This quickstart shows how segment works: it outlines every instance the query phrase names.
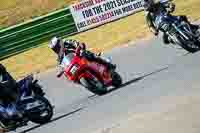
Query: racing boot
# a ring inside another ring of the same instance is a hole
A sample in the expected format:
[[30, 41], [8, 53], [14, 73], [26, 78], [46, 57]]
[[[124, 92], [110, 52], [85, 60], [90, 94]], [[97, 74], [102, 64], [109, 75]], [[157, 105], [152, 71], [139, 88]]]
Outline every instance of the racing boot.
[[165, 33], [163, 33], [163, 40], [164, 44], [168, 45], [170, 42], [167, 34]]

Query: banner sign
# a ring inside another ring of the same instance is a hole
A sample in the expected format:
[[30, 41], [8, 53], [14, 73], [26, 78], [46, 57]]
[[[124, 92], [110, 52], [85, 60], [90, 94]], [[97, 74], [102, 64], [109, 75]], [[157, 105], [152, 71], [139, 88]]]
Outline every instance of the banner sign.
[[80, 2], [72, 5], [71, 4], [70, 9], [72, 14], [78, 30], [80, 32], [103, 24], [120, 18], [131, 14], [135, 12], [139, 11], [143, 9], [143, 0], [84, 0]]

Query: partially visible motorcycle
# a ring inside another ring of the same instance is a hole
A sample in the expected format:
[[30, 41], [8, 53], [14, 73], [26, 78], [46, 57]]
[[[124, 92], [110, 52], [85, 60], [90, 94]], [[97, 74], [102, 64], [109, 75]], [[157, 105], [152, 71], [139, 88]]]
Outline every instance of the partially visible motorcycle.
[[165, 13], [163, 13], [158, 16], [156, 16], [154, 24], [160, 31], [165, 32], [168, 36], [169, 41], [173, 43], [173, 44], [177, 44], [187, 51], [192, 53], [198, 51], [200, 47], [200, 29], [195, 29], [190, 26], [191, 25], [184, 21], [181, 21], [178, 17], [170, 15], [171, 14]]
[[86, 88], [93, 93], [98, 95], [102, 95], [107, 93], [108, 91], [108, 87], [112, 86], [117, 87], [119, 87], [122, 83], [122, 79], [120, 75], [115, 71], [109, 71], [106, 66], [103, 65], [96, 62], [89, 61], [89, 60], [84, 57], [82, 57], [79, 55], [75, 53], [69, 53], [63, 57], [62, 65], [64, 68], [64, 74], [67, 78], [69, 80], [80, 84]]
[[[38, 84], [38, 80], [33, 79], [33, 75], [30, 75], [26, 77], [18, 82], [19, 90], [19, 95], [17, 99], [16, 104], [8, 104], [6, 108], [7, 109], [9, 113], [13, 113], [14, 114], [12, 118], [13, 119], [4, 119], [3, 114], [0, 115], [0, 126], [4, 131], [8, 131], [15, 130], [20, 127], [25, 126], [27, 125], [29, 121], [31, 121], [38, 124], [42, 124], [46, 123], [50, 121], [53, 115], [53, 108], [49, 101], [44, 97], [45, 93], [43, 92], [42, 87]], [[22, 117], [19, 118], [15, 113], [16, 113], [16, 110]]]

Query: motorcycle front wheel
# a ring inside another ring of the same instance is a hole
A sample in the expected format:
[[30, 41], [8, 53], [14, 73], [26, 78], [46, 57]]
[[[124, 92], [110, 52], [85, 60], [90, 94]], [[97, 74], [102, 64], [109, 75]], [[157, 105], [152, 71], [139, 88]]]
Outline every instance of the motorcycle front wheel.
[[112, 85], [117, 88], [121, 86], [122, 84], [122, 79], [120, 75], [118, 74], [120, 73], [114, 72], [111, 74], [112, 80]]
[[44, 109], [42, 109], [42, 111], [35, 113], [31, 114], [30, 112], [29, 117], [29, 119], [33, 122], [38, 124], [42, 124], [46, 123], [50, 121], [53, 115], [53, 108], [49, 101], [44, 97], [39, 96], [35, 96], [35, 99], [39, 102], [44, 105]]
[[87, 79], [83, 77], [81, 78], [80, 79], [80, 83], [86, 88], [93, 93], [99, 95], [103, 95], [107, 93], [108, 91], [106, 87], [104, 87], [104, 86], [101, 82], [96, 79], [97, 80], [93, 79]]
[[177, 44], [187, 51], [191, 53], [193, 53], [199, 50], [199, 47], [192, 41], [188, 41], [177, 35], [175, 38], [176, 38], [175, 41]]

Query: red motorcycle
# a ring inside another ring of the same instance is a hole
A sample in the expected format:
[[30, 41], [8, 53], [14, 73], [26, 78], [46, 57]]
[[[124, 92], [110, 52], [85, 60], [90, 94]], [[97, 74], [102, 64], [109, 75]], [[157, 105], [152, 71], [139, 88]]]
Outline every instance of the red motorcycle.
[[108, 91], [108, 87], [112, 86], [117, 87], [118, 87], [122, 84], [122, 80], [120, 75], [116, 72], [115, 71], [113, 72], [108, 71], [107, 67], [103, 65], [96, 62], [92, 62], [88, 60], [84, 57], [79, 56], [79, 54], [73, 53], [68, 53], [68, 54], [64, 56], [62, 63], [63, 69], [64, 67], [64, 74], [67, 78], [68, 79], [74, 82], [78, 83], [82, 85], [90, 91], [94, 93], [94, 94], [101, 95], [106, 94]]

